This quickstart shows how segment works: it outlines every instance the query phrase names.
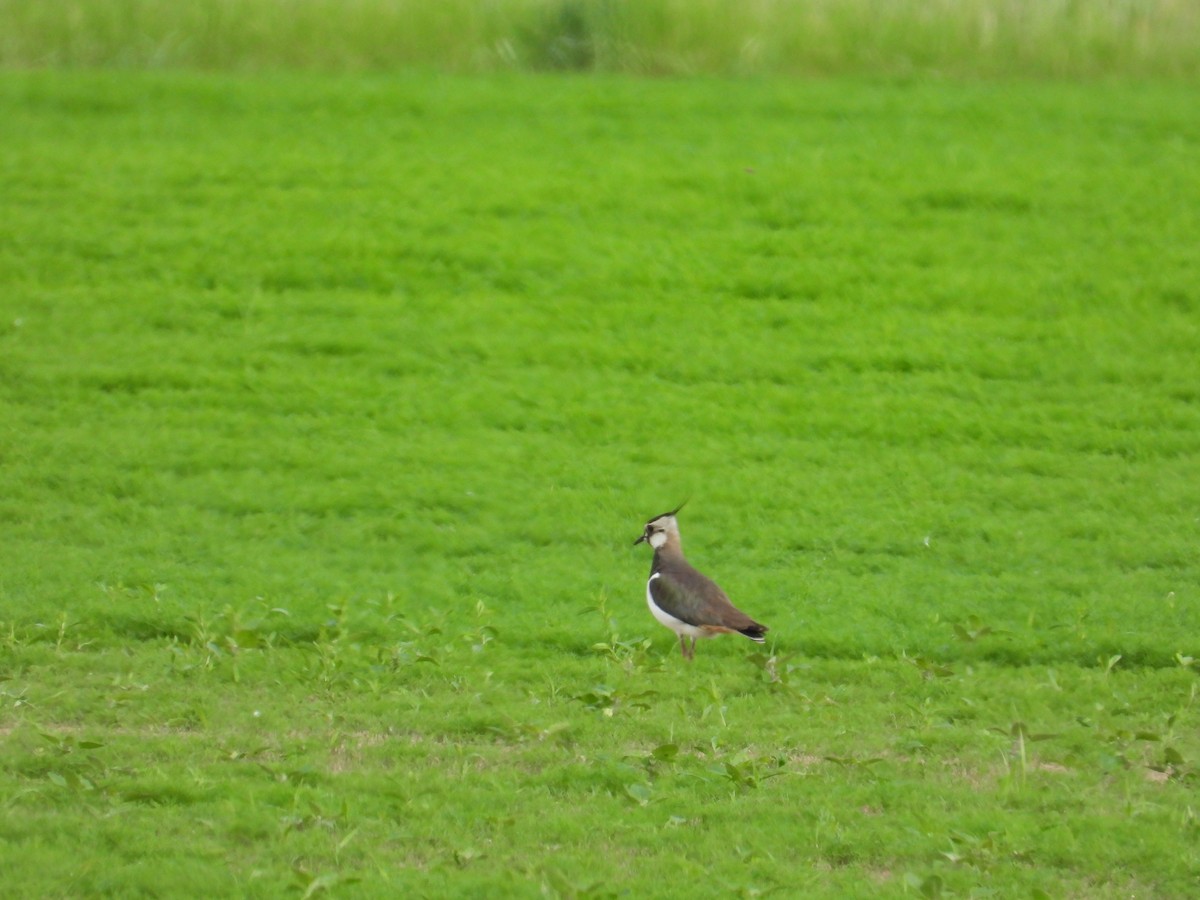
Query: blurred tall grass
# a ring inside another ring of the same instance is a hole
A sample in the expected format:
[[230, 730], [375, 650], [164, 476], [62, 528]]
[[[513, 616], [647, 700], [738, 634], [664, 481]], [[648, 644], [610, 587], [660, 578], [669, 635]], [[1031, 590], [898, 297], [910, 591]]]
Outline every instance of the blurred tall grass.
[[384, 71], [416, 66], [450, 71], [561, 70], [621, 72], [639, 74], [832, 74], [836, 73], [1094, 77], [1108, 75], [1190, 78], [1200, 75], [1200, 3], [1195, 0], [185, 0], [0, 0], [0, 66], [7, 68], [77, 67], [178, 68], [231, 70], [308, 69], [327, 71]]

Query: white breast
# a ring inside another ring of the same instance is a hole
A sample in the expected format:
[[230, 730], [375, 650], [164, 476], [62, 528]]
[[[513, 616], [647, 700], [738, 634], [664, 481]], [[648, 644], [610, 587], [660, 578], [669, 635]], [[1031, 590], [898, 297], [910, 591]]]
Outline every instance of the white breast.
[[655, 603], [650, 588], [651, 582], [660, 577], [660, 573], [654, 573], [647, 582], [646, 597], [648, 606], [652, 614], [659, 623], [680, 635], [696, 638], [709, 636], [707, 633], [698, 628], [680, 620], [661, 609]]

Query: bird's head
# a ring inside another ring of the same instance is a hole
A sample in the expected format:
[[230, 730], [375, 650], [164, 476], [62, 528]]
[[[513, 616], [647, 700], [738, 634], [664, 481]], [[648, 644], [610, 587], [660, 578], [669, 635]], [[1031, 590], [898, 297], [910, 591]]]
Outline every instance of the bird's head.
[[635, 546], [643, 542], [647, 542], [656, 550], [662, 547], [672, 538], [678, 543], [679, 539], [679, 530], [675, 516], [686, 503], [686, 500], [672, 511], [658, 515], [647, 521], [642, 535], [634, 541]]

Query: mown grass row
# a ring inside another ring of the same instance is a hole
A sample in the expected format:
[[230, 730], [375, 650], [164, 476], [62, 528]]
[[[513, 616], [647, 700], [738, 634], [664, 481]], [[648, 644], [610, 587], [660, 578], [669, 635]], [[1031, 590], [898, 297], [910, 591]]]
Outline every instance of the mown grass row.
[[1076, 76], [1123, 75], [1193, 77], [1200, 73], [1200, 9], [1186, 0], [1083, 0], [1079, 2], [1040, 2], [1036, 0], [810, 0], [804, 3], [787, 0], [646, 0], [529, 0], [417, 2], [413, 0], [195, 0], [108, 0], [91, 4], [69, 0], [0, 0], [0, 67], [181, 67], [211, 69], [393, 70], [414, 65], [472, 72], [520, 69], [556, 69], [657, 74], [872, 73], [894, 75], [931, 71], [959, 75]]
[[615, 639], [531, 668], [528, 651], [479, 609], [475, 627], [462, 632], [415, 620], [398, 640], [374, 641], [343, 620], [302, 644], [276, 640], [269, 619], [197, 626], [190, 638], [143, 642], [136, 652], [105, 648], [84, 622], [64, 621], [46, 633], [10, 630], [0, 638], [4, 659], [0, 826], [7, 874], [18, 895], [130, 893], [225, 896], [406, 891], [431, 895], [480, 890], [516, 896], [678, 896], [677, 882], [664, 883], [658, 869], [668, 862], [681, 880], [704, 879], [703, 894], [803, 893], [808, 896], [987, 896], [989, 891], [1035, 896], [1186, 896], [1195, 870], [1193, 792], [1200, 775], [1195, 727], [1197, 680], [1187, 665], [1168, 671], [923, 667], [904, 660], [829, 661], [712, 654], [692, 665], [651, 651], [644, 641]]

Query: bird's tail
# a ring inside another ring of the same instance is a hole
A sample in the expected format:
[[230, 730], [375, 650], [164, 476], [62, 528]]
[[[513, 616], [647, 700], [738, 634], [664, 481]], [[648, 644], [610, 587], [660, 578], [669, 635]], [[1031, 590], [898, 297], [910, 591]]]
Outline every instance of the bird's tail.
[[755, 623], [747, 627], [739, 630], [739, 632], [756, 643], [764, 643], [765, 639], [764, 635], [769, 630], [768, 627], [757, 623]]

